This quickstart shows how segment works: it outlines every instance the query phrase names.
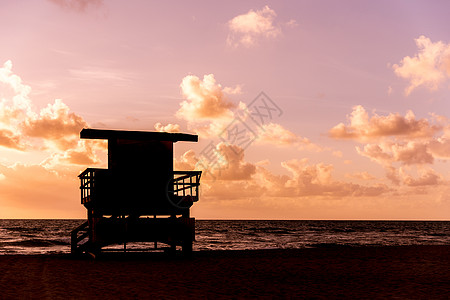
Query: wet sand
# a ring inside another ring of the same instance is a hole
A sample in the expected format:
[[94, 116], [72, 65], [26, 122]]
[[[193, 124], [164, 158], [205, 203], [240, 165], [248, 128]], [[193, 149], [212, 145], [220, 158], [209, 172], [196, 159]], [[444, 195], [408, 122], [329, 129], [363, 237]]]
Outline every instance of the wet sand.
[[46, 298], [51, 299], [70, 298], [85, 299], [171, 298], [300, 298], [304, 297], [323, 298], [369, 298], [446, 299], [450, 298], [450, 246], [402, 246], [398, 247], [343, 247], [285, 250], [226, 251], [194, 252], [192, 258], [187, 259], [179, 257], [169, 258], [161, 252], [143, 256], [135, 254], [120, 255], [106, 255], [102, 257], [75, 259], [67, 255], [16, 256], [12, 255], [0, 256], [0, 299]]

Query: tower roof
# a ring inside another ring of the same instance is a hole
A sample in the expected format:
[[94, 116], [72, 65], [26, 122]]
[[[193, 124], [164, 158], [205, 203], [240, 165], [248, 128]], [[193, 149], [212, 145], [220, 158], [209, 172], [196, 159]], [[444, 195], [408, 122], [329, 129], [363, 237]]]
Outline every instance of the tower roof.
[[171, 142], [183, 141], [198, 142], [198, 135], [179, 133], [158, 132], [144, 131], [113, 130], [101, 129], [96, 129], [84, 128], [80, 133], [80, 138], [87, 139], [124, 139], [128, 140], [151, 141], [149, 140], [158, 141], [173, 141]]

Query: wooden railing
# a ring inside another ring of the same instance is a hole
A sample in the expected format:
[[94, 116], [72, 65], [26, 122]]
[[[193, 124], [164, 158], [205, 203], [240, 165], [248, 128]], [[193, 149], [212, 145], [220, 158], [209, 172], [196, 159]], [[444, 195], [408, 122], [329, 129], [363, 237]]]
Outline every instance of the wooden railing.
[[[198, 201], [199, 197], [199, 190], [201, 171], [174, 171], [168, 186], [169, 197], [174, 196], [179, 199], [183, 198], [185, 200], [187, 199], [192, 202]], [[107, 171], [107, 169], [92, 168], [88, 168], [78, 176], [80, 178], [81, 202], [83, 204], [95, 201], [96, 193], [96, 173], [100, 171]]]
[[193, 198], [192, 200], [193, 202], [198, 201], [201, 172], [202, 171], [173, 171], [173, 195], [178, 196], [184, 197], [189, 196]]
[[93, 201], [95, 196], [95, 182], [96, 184], [95, 175], [96, 171], [100, 170], [104, 170], [106, 169], [92, 168], [87, 168], [86, 170], [81, 173], [78, 177], [79, 177], [81, 182], [80, 186], [81, 194], [81, 203], [84, 204]]

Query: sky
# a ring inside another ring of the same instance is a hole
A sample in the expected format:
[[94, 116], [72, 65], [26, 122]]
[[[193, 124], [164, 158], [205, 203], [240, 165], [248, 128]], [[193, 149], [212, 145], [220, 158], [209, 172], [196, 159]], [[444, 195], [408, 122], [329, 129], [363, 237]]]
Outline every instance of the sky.
[[107, 167], [106, 141], [79, 140], [79, 132], [84, 128], [160, 131], [199, 134], [199, 143], [181, 142], [175, 144], [175, 170], [203, 170], [200, 201], [193, 206], [192, 215], [199, 219], [450, 220], [450, 34], [449, 1], [204, 1], [32, 0], [24, 1], [2, 0], [0, 6], [0, 218], [85, 218], [87, 212], [80, 203], [78, 174], [88, 167]]

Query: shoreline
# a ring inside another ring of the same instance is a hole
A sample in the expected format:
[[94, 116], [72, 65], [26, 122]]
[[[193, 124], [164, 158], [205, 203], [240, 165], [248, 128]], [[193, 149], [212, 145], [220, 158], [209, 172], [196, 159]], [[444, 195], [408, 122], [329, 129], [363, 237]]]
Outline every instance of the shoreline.
[[131, 253], [124, 256], [117, 253], [107, 254], [96, 259], [83, 258], [78, 259], [66, 254], [14, 255], [0, 255], [0, 290], [3, 298], [86, 298], [93, 299], [110, 298], [144, 298], [153, 297], [176, 298], [231, 298], [271, 297], [280, 298], [305, 297], [370, 298], [395, 297], [408, 298], [450, 298], [450, 245], [416, 245], [414, 246], [346, 246], [292, 249], [245, 250], [226, 250], [196, 251], [190, 259], [179, 256], [171, 258], [163, 253], [149, 253], [149, 255], [138, 255]]

